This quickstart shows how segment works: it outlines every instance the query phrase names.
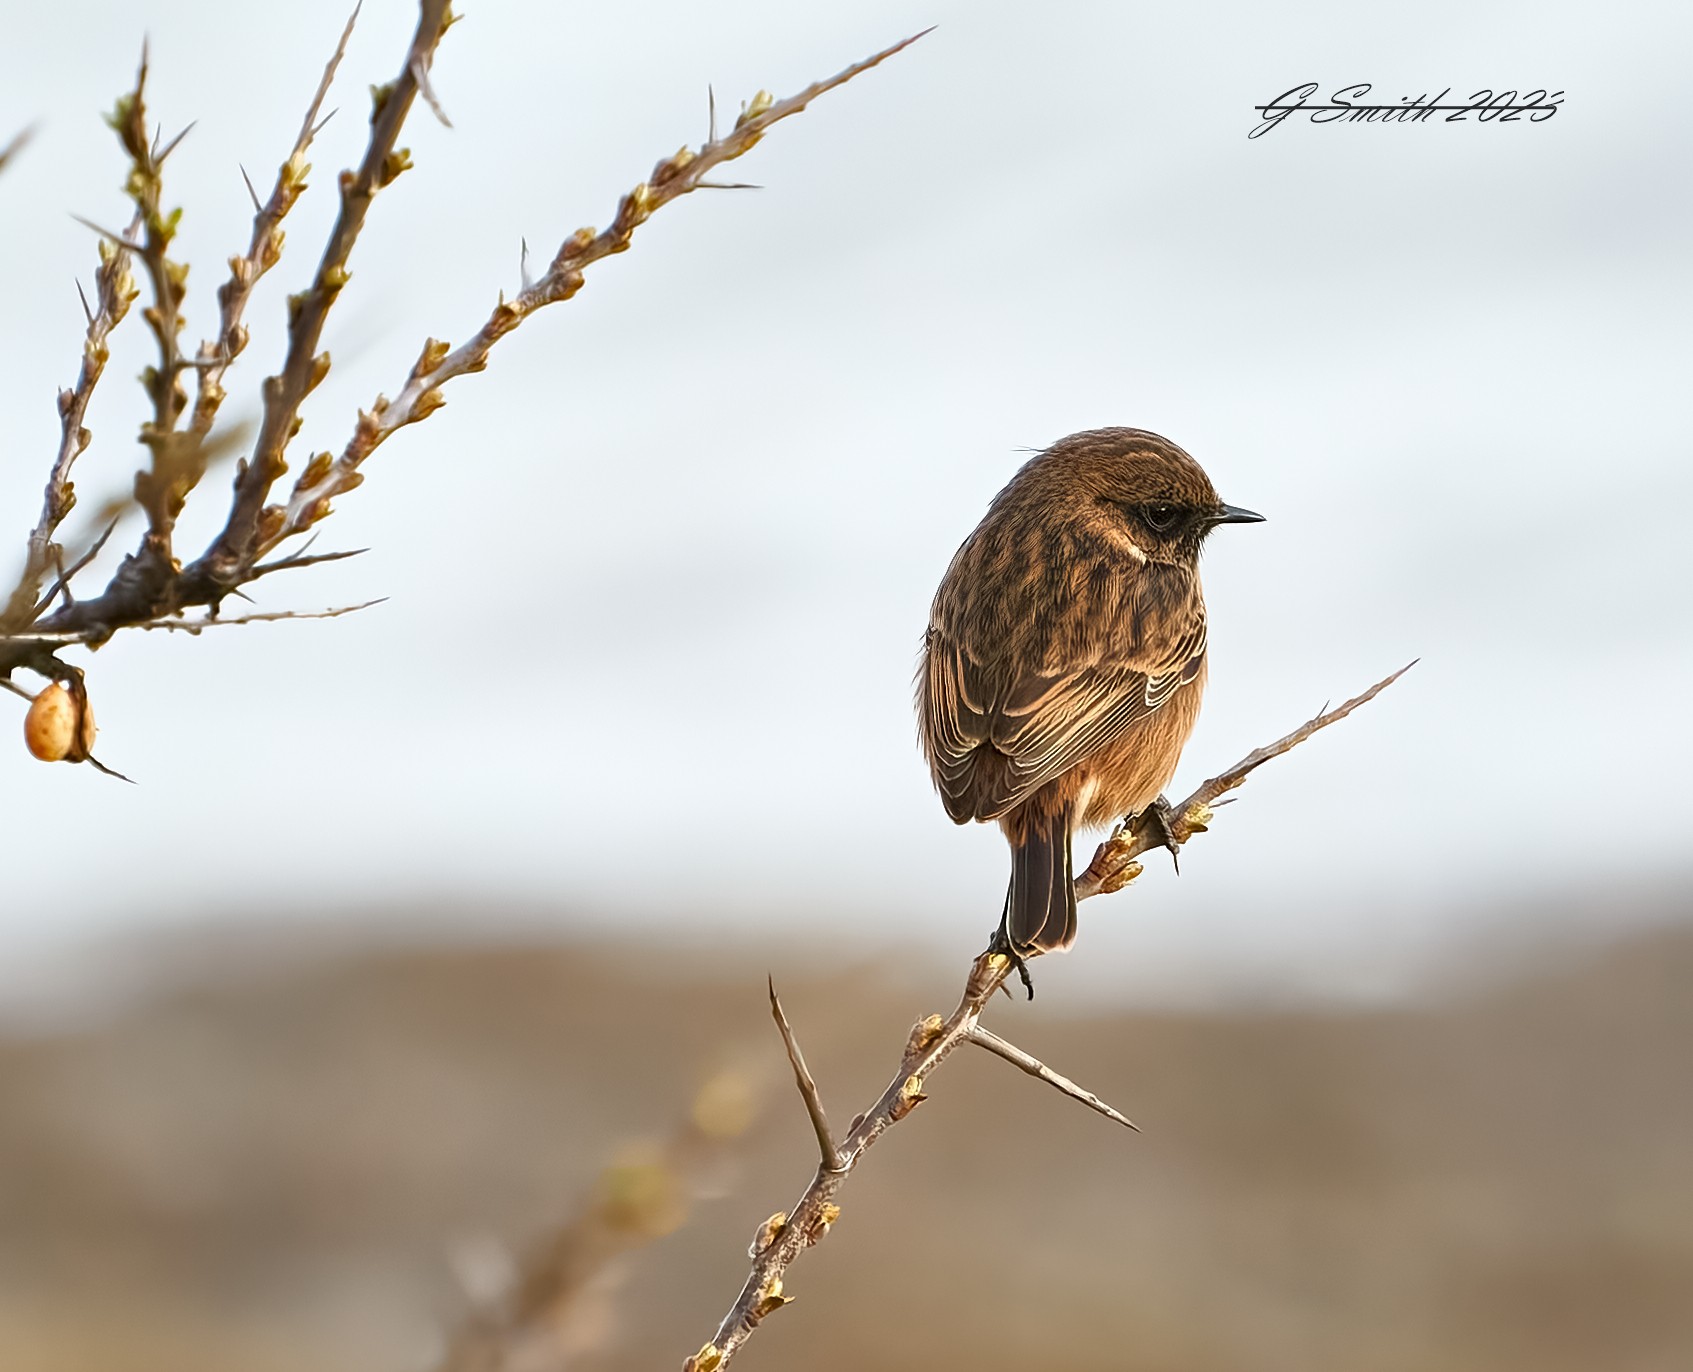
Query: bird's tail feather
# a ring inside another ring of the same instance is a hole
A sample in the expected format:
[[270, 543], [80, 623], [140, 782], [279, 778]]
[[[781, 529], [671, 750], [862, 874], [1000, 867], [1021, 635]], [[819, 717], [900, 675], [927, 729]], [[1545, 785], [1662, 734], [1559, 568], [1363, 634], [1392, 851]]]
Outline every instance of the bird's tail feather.
[[1048, 951], [1068, 948], [1075, 939], [1077, 922], [1072, 869], [1070, 824], [1067, 809], [1048, 817], [1032, 818], [1024, 834], [1022, 843], [1013, 846], [1012, 875], [1006, 903], [1004, 928], [1014, 949]]

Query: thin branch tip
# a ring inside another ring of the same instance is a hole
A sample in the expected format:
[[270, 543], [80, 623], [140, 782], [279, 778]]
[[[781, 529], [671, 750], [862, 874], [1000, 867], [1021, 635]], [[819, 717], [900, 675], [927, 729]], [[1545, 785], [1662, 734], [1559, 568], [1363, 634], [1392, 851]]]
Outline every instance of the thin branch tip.
[[798, 1089], [801, 1095], [816, 1136], [823, 1167], [826, 1171], [839, 1172], [842, 1166], [842, 1156], [830, 1130], [819, 1091], [804, 1059], [796, 1038], [783, 1010], [771, 975], [766, 975], [772, 1015], [781, 1034]]
[[1126, 1116], [1068, 1078], [1058, 1073], [1037, 1058], [976, 1023], [965, 1035], [967, 1041], [985, 1049], [1030, 1075], [1049, 1084], [1062, 1093], [1132, 1131], [1139, 1132], [1139, 1128]]

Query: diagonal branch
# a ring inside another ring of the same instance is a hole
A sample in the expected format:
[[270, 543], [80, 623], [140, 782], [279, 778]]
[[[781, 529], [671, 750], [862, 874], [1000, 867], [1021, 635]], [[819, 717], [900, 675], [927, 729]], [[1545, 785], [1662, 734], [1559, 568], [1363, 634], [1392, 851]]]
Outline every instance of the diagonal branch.
[[162, 167], [184, 134], [162, 147], [149, 133], [145, 94], [149, 65], [145, 45], [133, 91], [120, 99], [109, 119], [132, 163], [126, 188], [135, 205], [142, 236], [134, 251], [148, 279], [153, 302], [142, 312], [155, 340], [159, 361], [144, 371], [141, 378], [154, 412], [141, 428], [140, 439], [151, 453], [151, 466], [136, 475], [135, 496], [149, 524], [138, 558], [155, 580], [167, 579], [172, 569], [171, 542], [176, 520], [194, 480], [194, 444], [180, 440], [176, 430], [188, 399], [182, 378], [189, 365], [181, 350], [182, 305], [186, 290], [187, 267], [167, 255], [177, 233], [180, 211], [164, 211]]
[[[1374, 698], [1417, 664], [1414, 660], [1340, 705], [1323, 711], [1287, 735], [1251, 753], [1227, 771], [1205, 781], [1196, 791], [1172, 810], [1168, 823], [1171, 835], [1179, 846], [1194, 834], [1205, 832], [1220, 798], [1243, 785], [1253, 771], [1269, 761], [1284, 754], [1319, 731], [1340, 720]], [[1163, 836], [1156, 832], [1150, 811], [1123, 825], [1099, 846], [1088, 867], [1075, 881], [1076, 900], [1117, 891], [1139, 874], [1140, 866], [1135, 860], [1141, 854], [1164, 845]]]
[[773, 125], [804, 110], [812, 101], [877, 66], [924, 36], [920, 32], [780, 101], [761, 90], [745, 108], [731, 131], [719, 138], [714, 134], [696, 150], [685, 148], [657, 164], [649, 181], [640, 183], [621, 200], [611, 225], [600, 232], [584, 228], [563, 242], [546, 273], [509, 300], [502, 298], [480, 330], [456, 350], [437, 340], [428, 339], [404, 386], [392, 401], [380, 395], [369, 410], [361, 413], [353, 435], [338, 459], [315, 458], [297, 482], [278, 519], [270, 522], [258, 550], [261, 554], [287, 538], [303, 533], [328, 512], [330, 500], [360, 484], [359, 467], [379, 446], [401, 428], [424, 419], [444, 403], [440, 388], [456, 377], [482, 370], [494, 345], [544, 306], [571, 299], [583, 286], [586, 267], [627, 250], [636, 229], [661, 208], [697, 190], [714, 187], [706, 178], [712, 170], [749, 152]]
[[419, 21], [398, 77], [389, 85], [375, 90], [370, 135], [359, 168], [340, 177], [341, 205], [310, 288], [289, 301], [289, 342], [282, 370], [263, 385], [263, 416], [252, 457], [238, 472], [231, 511], [224, 529], [185, 575], [189, 581], [208, 581], [214, 600], [218, 589], [238, 585], [260, 551], [275, 541], [277, 517], [265, 507], [270, 487], [286, 472], [285, 450], [299, 428], [299, 408], [329, 371], [330, 356], [317, 350], [330, 312], [350, 277], [347, 265], [376, 194], [411, 166], [409, 150], [397, 148], [397, 139], [419, 91], [419, 75], [428, 71], [439, 43], [453, 22], [448, 0], [421, 0]]
[[[883, 1133], [908, 1115], [924, 1098], [928, 1080], [958, 1045], [971, 1041], [999, 1053], [1027, 1072], [1036, 1061], [977, 1026], [988, 1003], [1013, 970], [1010, 958], [990, 950], [974, 959], [958, 1005], [948, 1017], [931, 1016], [914, 1026], [891, 1081], [875, 1104], [859, 1118], [838, 1148], [838, 1167], [820, 1166], [796, 1205], [753, 1252], [751, 1269], [742, 1289], [710, 1341], [683, 1363], [684, 1372], [717, 1372], [728, 1364], [766, 1316], [786, 1303], [784, 1281], [789, 1266], [805, 1250], [820, 1240], [839, 1213], [836, 1197], [846, 1180]], [[1213, 801], [1239, 786], [1252, 771], [1344, 717], [1394, 682], [1407, 668], [1401, 669], [1365, 692], [1316, 718], [1203, 783], [1174, 809], [1172, 836], [1179, 845], [1207, 829]], [[1101, 854], [1116, 843], [1106, 874], [1095, 878], [1094, 865], [1077, 882], [1077, 899], [1121, 888], [1140, 871], [1132, 858], [1158, 844], [1157, 837], [1131, 829], [1101, 845]], [[1069, 1093], [1083, 1099], [1089, 1095], [1068, 1082]], [[1094, 1109], [1103, 1103], [1084, 1099]]]
[[280, 260], [283, 244], [280, 225], [307, 187], [306, 178], [311, 169], [304, 158], [324, 121], [318, 117], [354, 30], [361, 9], [355, 5], [309, 105], [290, 153], [280, 166], [269, 198], [261, 203], [248, 180], [255, 210], [251, 237], [247, 253], [230, 259], [230, 276], [217, 292], [220, 314], [217, 339], [201, 342], [197, 360], [197, 390], [190, 430], [198, 440], [207, 438], [225, 394], [220, 383], [232, 362], [244, 351], [250, 337], [242, 319], [257, 282]]
[[45, 606], [38, 607], [42, 585], [55, 562], [55, 532], [77, 503], [70, 477], [73, 465], [92, 441], [84, 422], [88, 407], [109, 358], [108, 338], [127, 313], [139, 293], [129, 269], [129, 242], [140, 230], [139, 215], [122, 241], [115, 244], [102, 236], [98, 243], [99, 260], [94, 307], [85, 306], [87, 323], [77, 383], [58, 395], [61, 424], [60, 445], [45, 488], [42, 511], [28, 541], [25, 566], [0, 618], [0, 633], [14, 633], [31, 623]]
[[56, 597], [63, 593], [68, 604], [75, 600], [69, 586], [75, 576], [93, 561], [103, 549], [118, 526], [119, 517], [112, 517], [93, 541], [68, 567], [63, 564], [63, 549], [56, 545], [53, 549], [57, 574], [54, 583], [36, 604], [32, 620], [44, 612]]

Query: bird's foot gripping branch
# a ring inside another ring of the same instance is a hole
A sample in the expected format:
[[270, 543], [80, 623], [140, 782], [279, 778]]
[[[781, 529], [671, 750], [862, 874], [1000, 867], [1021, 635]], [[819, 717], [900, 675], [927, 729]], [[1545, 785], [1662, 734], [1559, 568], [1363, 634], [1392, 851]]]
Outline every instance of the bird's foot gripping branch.
[[[837, 1198], [848, 1177], [879, 1137], [925, 1101], [932, 1076], [961, 1043], [981, 1047], [1121, 1125], [1136, 1128], [1126, 1116], [1023, 1050], [983, 1027], [979, 1022], [990, 1001], [1014, 970], [1013, 959], [991, 949], [973, 960], [959, 1002], [949, 1016], [929, 1015], [911, 1029], [892, 1077], [876, 1103], [853, 1120], [845, 1137], [836, 1142], [824, 1114], [822, 1100], [772, 986], [770, 1004], [819, 1144], [820, 1158], [813, 1178], [791, 1210], [774, 1214], [761, 1226], [750, 1249], [751, 1270], [736, 1299], [709, 1342], [683, 1363], [684, 1372], [716, 1372], [727, 1364], [766, 1318], [792, 1299], [784, 1290], [788, 1269], [799, 1255], [822, 1239], [842, 1214]], [[1317, 716], [1205, 782], [1171, 809], [1163, 826], [1144, 813], [1102, 842], [1086, 870], [1074, 881], [1077, 901], [1120, 890], [1140, 874], [1139, 856], [1172, 840], [1179, 846], [1207, 830], [1217, 805], [1263, 764], [1283, 754], [1374, 698], [1408, 670], [1410, 663], [1350, 700]]]

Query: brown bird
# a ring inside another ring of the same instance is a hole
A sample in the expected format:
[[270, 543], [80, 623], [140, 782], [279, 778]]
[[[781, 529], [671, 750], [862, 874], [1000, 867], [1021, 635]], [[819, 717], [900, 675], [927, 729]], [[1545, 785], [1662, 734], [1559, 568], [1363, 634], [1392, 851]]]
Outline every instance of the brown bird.
[[1263, 516], [1222, 503], [1202, 469], [1184, 450], [1153, 432], [1109, 427], [1068, 436], [1022, 466], [951, 561], [933, 603], [917, 685], [921, 738], [935, 784], [953, 822], [998, 821], [1012, 848], [1012, 875], [996, 945], [1017, 957], [1071, 946], [1077, 929], [1071, 854], [1071, 832], [1157, 808], [1196, 720], [1206, 676], [1206, 614], [1198, 569], [1201, 545], [1216, 524], [1258, 522]]

